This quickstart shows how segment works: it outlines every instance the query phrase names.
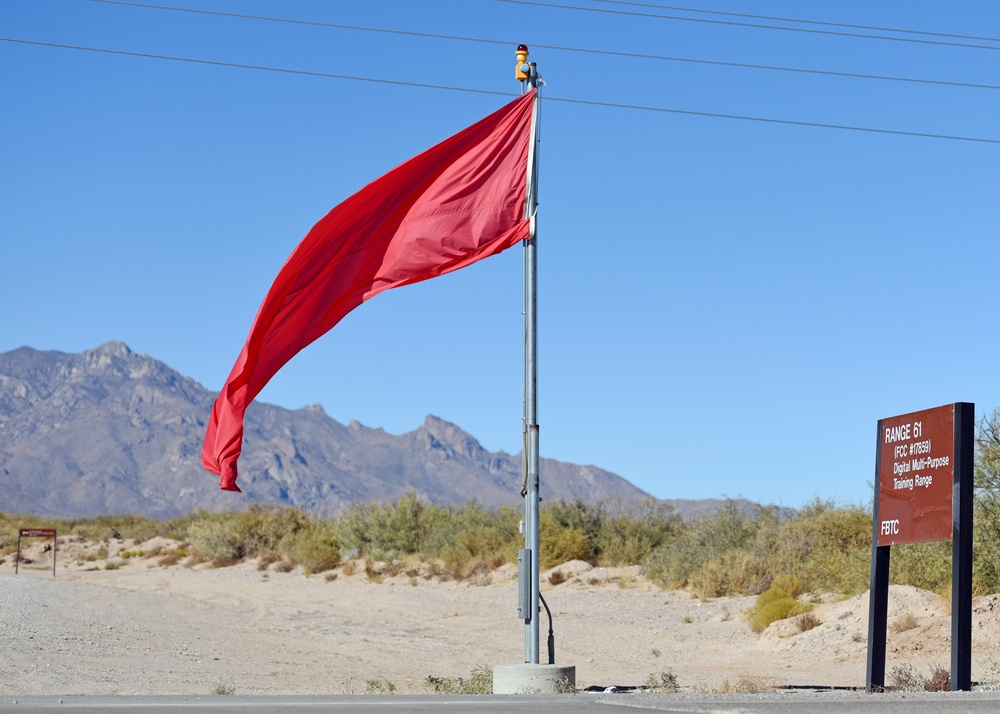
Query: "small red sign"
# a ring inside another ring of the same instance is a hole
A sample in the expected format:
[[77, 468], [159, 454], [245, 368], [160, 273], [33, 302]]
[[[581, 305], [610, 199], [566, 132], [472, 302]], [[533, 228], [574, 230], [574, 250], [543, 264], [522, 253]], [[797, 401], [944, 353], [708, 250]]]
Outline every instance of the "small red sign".
[[876, 528], [878, 546], [945, 540], [952, 539], [952, 502], [955, 464], [954, 444], [955, 438], [955, 413], [954, 404], [885, 419], [880, 422], [879, 446], [880, 450], [878, 517]]
[[56, 529], [36, 528], [25, 528], [20, 530], [19, 535], [22, 537], [55, 537], [56, 533]]

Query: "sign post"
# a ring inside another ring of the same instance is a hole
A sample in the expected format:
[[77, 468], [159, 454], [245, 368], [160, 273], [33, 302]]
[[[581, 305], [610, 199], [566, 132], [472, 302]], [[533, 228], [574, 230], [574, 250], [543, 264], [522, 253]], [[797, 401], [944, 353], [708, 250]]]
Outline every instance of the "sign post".
[[971, 689], [971, 623], [974, 436], [974, 404], [957, 403], [885, 419], [878, 421], [878, 448], [876, 454], [876, 481], [874, 502], [866, 691], [884, 690], [889, 571], [891, 546], [911, 543], [952, 540], [952, 620], [951, 687], [953, 691]]
[[53, 540], [52, 548], [53, 558], [53, 575], [55, 578], [56, 572], [56, 554], [57, 546], [56, 529], [40, 528], [23, 528], [19, 530], [17, 549], [15, 561], [15, 575], [18, 574], [18, 568], [21, 558], [20, 554], [22, 537], [51, 537]]

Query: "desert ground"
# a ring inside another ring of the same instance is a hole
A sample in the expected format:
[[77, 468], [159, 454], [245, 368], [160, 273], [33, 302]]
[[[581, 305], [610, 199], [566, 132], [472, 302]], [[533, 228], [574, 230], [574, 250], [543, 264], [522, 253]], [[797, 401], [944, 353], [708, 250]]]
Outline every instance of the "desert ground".
[[[517, 617], [516, 571], [509, 565], [456, 582], [427, 564], [349, 562], [334, 571], [309, 575], [289, 564], [252, 561], [221, 568], [187, 562], [177, 543], [165, 540], [86, 542], [60, 537], [53, 576], [51, 542], [33, 538], [23, 550], [18, 575], [12, 554], [0, 562], [0, 637], [5, 651], [0, 670], [0, 695], [335, 694], [383, 691], [391, 684], [400, 693], [428, 693], [428, 678], [468, 677], [475, 667], [523, 662], [524, 624]], [[776, 622], [759, 635], [752, 632], [743, 616], [754, 597], [701, 600], [684, 591], [665, 591], [645, 580], [641, 568], [598, 568], [575, 560], [542, 573], [542, 593], [553, 613], [557, 663], [575, 665], [578, 688], [636, 687], [664, 673], [674, 674], [682, 690], [716, 691], [745, 678], [775, 687], [810, 688], [865, 687], [868, 594], [842, 600], [833, 594], [810, 594], [820, 624], [801, 633], [792, 620]], [[905, 664], [928, 676], [933, 665], [950, 666], [949, 604], [938, 595], [905, 586], [891, 586], [886, 673]], [[1000, 681], [1000, 594], [974, 600], [973, 679], [991, 687]], [[543, 610], [541, 623], [543, 662], [548, 624]]]

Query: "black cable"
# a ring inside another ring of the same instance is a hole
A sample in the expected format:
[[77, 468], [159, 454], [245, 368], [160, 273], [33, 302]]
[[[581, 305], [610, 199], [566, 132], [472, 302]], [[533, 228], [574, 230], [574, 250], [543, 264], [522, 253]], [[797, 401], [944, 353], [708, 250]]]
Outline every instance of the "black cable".
[[979, 142], [994, 144], [1000, 144], [1000, 140], [906, 131], [853, 126], [758, 117], [656, 107], [553, 97], [549, 93], [545, 99], [551, 101], [617, 108], [688, 115], [790, 125], [817, 128], [822, 128], [916, 137]]
[[630, 0], [594, 0], [598, 2], [679, 11], [703, 14], [709, 14], [805, 24], [810, 24], [837, 27], [909, 34], [913, 34], [960, 39], [995, 42], [1000, 42], [1000, 38], [897, 28], [805, 19], [713, 10], [700, 9], [651, 3], [637, 2]]
[[804, 28], [799, 28], [738, 22], [734, 21], [708, 19], [619, 10], [586, 7], [553, 3], [536, 0], [496, 0], [501, 2], [543, 7], [618, 15], [654, 18], [661, 19], [743, 27], [836, 36], [944, 46], [979, 49], [998, 51], [1000, 46], [992, 46], [902, 37], [896, 37]]
[[555, 641], [553, 631], [553, 620], [551, 612], [540, 591], [538, 592], [539, 599], [544, 607], [548, 616], [549, 627], [548, 630], [547, 644], [548, 664], [555, 664]]
[[488, 90], [394, 80], [302, 70], [210, 60], [101, 48], [1, 37], [0, 41], [49, 47], [164, 60], [215, 66], [292, 74], [335, 79], [371, 82], [385, 84], [493, 95], [512, 97], [515, 93]]
[[[741, 68], [811, 74], [849, 78], [916, 83], [982, 89], [999, 90], [1000, 85], [973, 83], [822, 70], [680, 57], [545, 44], [529, 42], [530, 47], [540, 49], [652, 60], [682, 62]], [[127, 0], [90, 0], [96, 2], [142, 8], [174, 11], [234, 18], [314, 26], [348, 30], [487, 44], [514, 46], [521, 43], [505, 40], [370, 27], [327, 22], [245, 14], [134, 2]]]
[[[0, 41], [40, 46], [190, 63], [235, 68], [394, 85], [511, 97], [514, 93], [489, 90], [348, 75], [210, 60], [63, 44], [4, 37], [0, 37]], [[759, 122], [817, 128], [822, 128], [913, 137], [995, 144], [1000, 144], [998, 139], [927, 133], [802, 121], [707, 112], [640, 105], [555, 97], [548, 95], [545, 101], [550, 101], [603, 107]]]

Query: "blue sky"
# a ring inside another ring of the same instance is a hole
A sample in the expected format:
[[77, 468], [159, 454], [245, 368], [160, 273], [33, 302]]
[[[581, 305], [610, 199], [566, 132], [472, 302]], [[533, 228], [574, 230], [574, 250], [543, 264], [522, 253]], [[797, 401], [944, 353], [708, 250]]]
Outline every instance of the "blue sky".
[[[607, 468], [662, 498], [746, 497], [795, 507], [817, 496], [855, 504], [871, 498], [877, 419], [957, 401], [975, 401], [979, 415], [1000, 405], [996, 287], [999, 143], [937, 139], [558, 102], [560, 98], [1000, 141], [1000, 89], [868, 79], [542, 49], [541, 45], [1000, 86], [1000, 4], [902, 0], [826, 2], [690, 0], [686, 8], [975, 36], [971, 39], [814, 25], [584, 0], [565, 0], [577, 7], [883, 36], [885, 40], [481, 0], [369, 1], [163, 0], [170, 6], [510, 42], [493, 44], [189, 13], [81, 0], [6, 0], [0, 7], [3, 38], [518, 94], [513, 48], [525, 41], [544, 78], [540, 192], [540, 415], [542, 456]], [[332, 206], [384, 172], [507, 102], [500, 96], [209, 65], [0, 41], [4, 93], [0, 121], [0, 353], [22, 346], [76, 352], [119, 339], [217, 391], [228, 374], [273, 277], [298, 241]], [[259, 398], [291, 409], [319, 403], [333, 418], [404, 433], [434, 414], [462, 426], [491, 450], [520, 450], [521, 378], [521, 255], [519, 247], [453, 275], [379, 295], [290, 362]]]

